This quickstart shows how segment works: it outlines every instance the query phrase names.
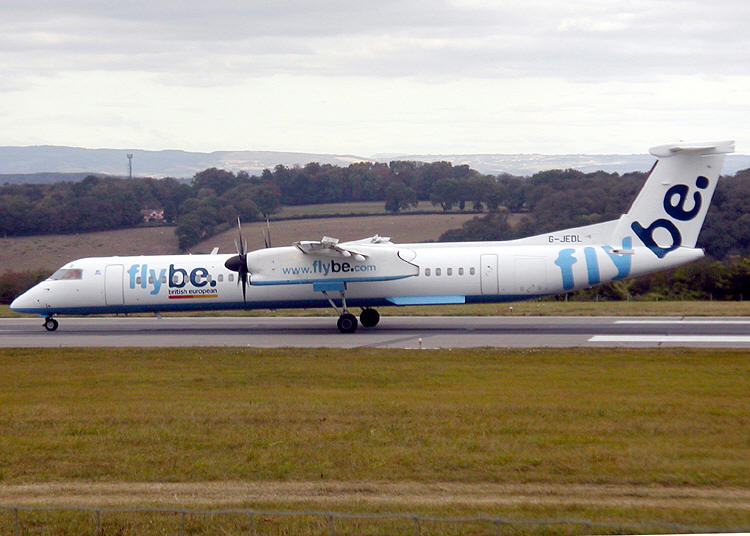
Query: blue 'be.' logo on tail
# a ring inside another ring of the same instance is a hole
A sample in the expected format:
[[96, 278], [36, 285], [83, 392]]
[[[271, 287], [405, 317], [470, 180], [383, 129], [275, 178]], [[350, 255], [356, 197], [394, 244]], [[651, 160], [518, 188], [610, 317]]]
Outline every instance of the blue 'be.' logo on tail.
[[[647, 227], [643, 227], [638, 221], [631, 223], [631, 228], [638, 237], [658, 258], [662, 258], [668, 253], [679, 247], [682, 242], [682, 236], [673, 221], [665, 218], [658, 218]], [[663, 203], [665, 212], [675, 220], [682, 221], [689, 221], [696, 217], [701, 208], [702, 202], [701, 194], [697, 191], [693, 193], [693, 207], [685, 210], [685, 205], [690, 189], [686, 184], [678, 184], [669, 188], [664, 196]], [[664, 247], [659, 246], [654, 239], [654, 232], [658, 229], [663, 229], [671, 236], [671, 245]], [[709, 180], [703, 176], [698, 176], [695, 182], [696, 187], [701, 190], [705, 190], [709, 184]]]

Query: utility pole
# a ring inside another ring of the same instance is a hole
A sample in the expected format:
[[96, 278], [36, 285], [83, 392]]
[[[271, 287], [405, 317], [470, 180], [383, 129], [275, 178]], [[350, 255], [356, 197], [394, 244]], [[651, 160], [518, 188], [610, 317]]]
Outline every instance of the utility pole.
[[129, 161], [129, 178], [131, 179], [133, 178], [132, 173], [132, 162], [133, 154], [128, 152], [127, 157]]

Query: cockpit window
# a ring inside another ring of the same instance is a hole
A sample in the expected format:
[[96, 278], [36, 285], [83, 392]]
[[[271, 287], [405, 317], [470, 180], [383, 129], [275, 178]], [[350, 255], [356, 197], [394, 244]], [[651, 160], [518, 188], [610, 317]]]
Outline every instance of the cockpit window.
[[82, 280], [82, 269], [69, 269], [61, 268], [51, 275], [49, 279], [52, 280]]

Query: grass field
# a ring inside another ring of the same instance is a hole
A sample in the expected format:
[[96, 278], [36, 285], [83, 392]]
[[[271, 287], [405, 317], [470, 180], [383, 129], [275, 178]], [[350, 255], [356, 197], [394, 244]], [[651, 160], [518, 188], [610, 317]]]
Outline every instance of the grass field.
[[[91, 504], [326, 508], [341, 511], [404, 511], [438, 515], [490, 514], [523, 517], [581, 517], [594, 520], [667, 522], [714, 527], [750, 526], [750, 360], [745, 350], [497, 350], [439, 351], [199, 349], [0, 350], [0, 503], [54, 504], [80, 502]], [[144, 486], [149, 483], [170, 483], [174, 487]], [[569, 527], [544, 531], [565, 534]]]
[[[329, 215], [352, 215], [350, 214], [362, 215], [366, 214], [373, 215], [383, 215], [392, 214], [385, 210], [385, 205], [384, 201], [368, 201], [364, 202], [338, 203], [307, 205], [286, 205], [282, 206], [279, 212], [273, 215], [274, 219], [277, 220], [285, 218], [314, 217]], [[428, 201], [423, 201], [416, 207], [411, 207], [401, 213], [426, 212], [430, 212], [443, 213], [442, 209], [438, 206], [433, 205]]]
[[[443, 213], [433, 214], [378, 215], [358, 217], [338, 217], [275, 221], [271, 223], [272, 242], [274, 246], [290, 245], [296, 240], [318, 240], [326, 235], [345, 240], [355, 240], [369, 237], [376, 234], [392, 237], [393, 241], [399, 243], [433, 241], [437, 240], [441, 234], [448, 230], [458, 228], [466, 221], [474, 217], [474, 214]], [[192, 248], [193, 252], [210, 252], [213, 247], [219, 246], [221, 252], [234, 252], [237, 229], [233, 228], [205, 241]], [[243, 236], [247, 241], [249, 250], [264, 248], [262, 230], [265, 226], [264, 222], [254, 222], [249, 224], [243, 224]]]
[[[139, 227], [130, 229], [65, 235], [50, 235], [0, 238], [0, 272], [46, 269], [51, 271], [74, 259], [93, 256], [178, 254], [178, 246], [173, 227]], [[319, 239], [325, 234], [345, 240], [365, 238], [377, 234], [384, 236], [391, 235], [396, 242], [434, 241], [445, 231], [461, 227], [464, 222], [472, 218], [473, 214], [443, 213], [439, 214], [379, 215], [356, 217], [336, 217], [275, 221], [271, 223], [271, 232], [274, 245], [291, 245], [294, 241], [306, 239]], [[208, 253], [217, 245], [223, 253], [235, 252], [236, 227], [210, 238], [190, 249], [194, 253]], [[264, 247], [262, 231], [266, 223], [252, 222], [243, 225], [243, 234], [250, 250]]]

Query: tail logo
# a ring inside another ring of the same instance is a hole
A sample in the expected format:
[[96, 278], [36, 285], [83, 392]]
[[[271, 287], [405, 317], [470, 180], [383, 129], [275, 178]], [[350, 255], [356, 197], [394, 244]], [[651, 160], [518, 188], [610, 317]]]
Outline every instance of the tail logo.
[[[682, 238], [678, 228], [672, 220], [665, 218], [658, 218], [646, 227], [636, 221], [631, 224], [631, 228], [638, 237], [658, 258], [662, 258], [671, 251], [681, 246]], [[677, 221], [690, 221], [698, 215], [702, 204], [702, 196], [698, 190], [693, 193], [693, 207], [686, 210], [685, 205], [690, 189], [686, 184], [678, 184], [669, 188], [664, 196], [663, 205], [666, 214]], [[670, 235], [671, 243], [668, 247], [658, 244], [653, 233], [658, 229], [662, 229]], [[698, 176], [694, 185], [700, 190], [705, 190], [709, 184], [709, 180], [703, 176]]]

